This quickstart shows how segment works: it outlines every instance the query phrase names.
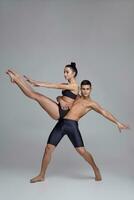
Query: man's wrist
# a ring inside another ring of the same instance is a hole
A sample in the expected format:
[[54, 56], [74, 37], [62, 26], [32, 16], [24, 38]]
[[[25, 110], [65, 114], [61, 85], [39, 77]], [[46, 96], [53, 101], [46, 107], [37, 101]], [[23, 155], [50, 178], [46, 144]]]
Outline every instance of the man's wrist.
[[116, 121], [116, 124], [119, 125], [121, 123], [118, 121]]

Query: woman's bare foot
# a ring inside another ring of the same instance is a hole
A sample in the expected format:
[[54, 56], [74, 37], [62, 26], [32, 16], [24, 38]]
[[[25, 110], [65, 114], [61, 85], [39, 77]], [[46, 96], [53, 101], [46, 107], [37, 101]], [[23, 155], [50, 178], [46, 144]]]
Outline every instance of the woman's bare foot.
[[100, 172], [98, 168], [95, 170], [95, 180], [97, 181], [101, 181], [102, 180]]
[[30, 180], [30, 183], [34, 183], [44, 181], [44, 177], [43, 177], [40, 175], [39, 175], [35, 177]]
[[22, 76], [12, 69], [8, 69], [6, 73], [10, 76], [11, 82], [15, 82], [16, 79], [16, 81], [19, 80], [25, 80], [23, 76]]
[[16, 78], [17, 78], [21, 77], [16, 71], [12, 69], [8, 69], [8, 72], [12, 73]]
[[14, 72], [13, 74], [9, 69], [8, 71], [7, 69], [6, 74], [8, 74], [10, 78], [10, 81], [13, 83], [16, 81], [14, 80], [15, 78]]

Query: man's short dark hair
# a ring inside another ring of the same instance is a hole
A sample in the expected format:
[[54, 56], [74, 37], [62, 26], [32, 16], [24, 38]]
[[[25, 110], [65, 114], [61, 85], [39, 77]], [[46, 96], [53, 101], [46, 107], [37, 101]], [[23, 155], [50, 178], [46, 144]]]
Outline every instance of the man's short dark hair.
[[83, 85], [90, 85], [90, 88], [92, 86], [91, 82], [88, 80], [83, 80], [80, 85], [82, 86]]

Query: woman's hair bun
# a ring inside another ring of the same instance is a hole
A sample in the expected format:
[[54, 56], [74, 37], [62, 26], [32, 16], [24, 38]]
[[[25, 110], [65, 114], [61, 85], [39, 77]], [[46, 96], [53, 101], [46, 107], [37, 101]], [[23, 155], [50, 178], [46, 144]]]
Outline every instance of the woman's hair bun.
[[74, 67], [76, 67], [76, 63], [75, 62], [71, 62], [71, 66]]
[[78, 73], [76, 66], [76, 63], [74, 62], [70, 62], [72, 63], [67, 65], [64, 67], [68, 67], [72, 69], [75, 73], [74, 77], [75, 76], [76, 77]]

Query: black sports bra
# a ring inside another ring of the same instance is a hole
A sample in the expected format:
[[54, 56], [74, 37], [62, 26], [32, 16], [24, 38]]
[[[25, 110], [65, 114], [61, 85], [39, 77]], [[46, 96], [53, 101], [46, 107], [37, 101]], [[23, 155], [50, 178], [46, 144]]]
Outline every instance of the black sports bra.
[[62, 90], [62, 95], [65, 96], [69, 97], [73, 99], [76, 99], [77, 95], [73, 93], [69, 90], [65, 89], [67, 90]]

